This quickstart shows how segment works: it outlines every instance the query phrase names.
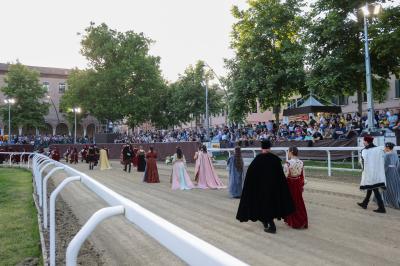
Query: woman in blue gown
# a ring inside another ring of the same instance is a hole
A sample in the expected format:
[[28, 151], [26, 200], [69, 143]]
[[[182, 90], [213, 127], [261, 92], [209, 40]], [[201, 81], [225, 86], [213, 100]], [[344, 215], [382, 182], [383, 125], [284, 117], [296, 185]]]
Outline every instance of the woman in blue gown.
[[242, 187], [243, 173], [244, 165], [243, 160], [241, 154], [241, 148], [239, 147], [235, 147], [235, 151], [233, 155], [229, 158], [227, 164], [228, 164], [229, 174], [229, 192], [232, 198], [240, 198], [242, 193]]

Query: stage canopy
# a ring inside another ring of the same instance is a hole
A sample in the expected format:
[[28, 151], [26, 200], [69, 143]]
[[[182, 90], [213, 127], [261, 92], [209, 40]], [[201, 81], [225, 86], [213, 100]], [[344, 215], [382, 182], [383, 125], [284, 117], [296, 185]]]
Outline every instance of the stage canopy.
[[303, 104], [298, 107], [285, 109], [283, 112], [283, 116], [293, 116], [297, 115], [322, 112], [323, 113], [341, 113], [341, 108], [342, 107], [333, 105], [327, 106], [329, 105], [324, 105], [321, 103], [311, 95]]

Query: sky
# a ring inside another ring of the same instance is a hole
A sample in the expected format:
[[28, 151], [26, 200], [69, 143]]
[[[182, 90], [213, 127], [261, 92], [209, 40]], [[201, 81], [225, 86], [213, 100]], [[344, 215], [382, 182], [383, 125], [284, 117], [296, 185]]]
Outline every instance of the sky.
[[136, 32], [142, 32], [148, 37], [155, 41], [151, 48], [150, 53], [161, 57], [160, 65], [164, 78], [169, 81], [175, 81], [178, 77], [179, 73], [183, 73], [186, 67], [198, 60], [204, 60], [222, 77], [225, 73], [223, 59], [233, 57], [233, 51], [229, 48], [232, 25], [235, 21], [230, 12], [233, 5], [237, 5], [242, 9], [246, 7], [246, 0], [116, 0], [112, 1], [100, 0], [70, 0], [66, 1], [54, 0], [14, 0], [2, 2], [0, 9], [0, 31], [1, 35], [0, 48], [0, 63], [14, 62], [18, 59], [22, 64], [37, 66], [67, 68], [84, 68], [88, 66], [85, 59], [80, 53], [80, 43], [81, 37], [76, 34], [84, 31], [91, 21], [97, 24], [104, 22], [111, 28], [120, 31], [132, 30]]

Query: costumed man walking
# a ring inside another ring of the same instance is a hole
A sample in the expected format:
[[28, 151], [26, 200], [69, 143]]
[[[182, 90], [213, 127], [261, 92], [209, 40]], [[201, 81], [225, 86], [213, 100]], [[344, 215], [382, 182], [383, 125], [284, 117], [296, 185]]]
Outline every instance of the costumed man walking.
[[372, 193], [373, 191], [378, 205], [378, 209], [374, 210], [374, 212], [382, 213], [386, 212], [382, 198], [378, 188], [386, 189], [386, 184], [384, 153], [383, 149], [380, 147], [376, 147], [373, 143], [373, 137], [368, 135], [364, 137], [364, 144], [365, 148], [363, 149], [361, 154], [363, 171], [362, 172], [362, 177], [360, 187], [361, 190], [367, 190], [366, 196], [363, 202], [357, 204], [364, 209], [366, 210]]
[[247, 171], [236, 219], [241, 222], [254, 221], [261, 221], [264, 226], [264, 231], [268, 233], [276, 233], [276, 227], [274, 221], [275, 218], [281, 219], [293, 213], [295, 209], [286, 178], [282, 167], [281, 160], [279, 157], [271, 153], [271, 143], [268, 139], [261, 143], [262, 153], [258, 154], [249, 166]]

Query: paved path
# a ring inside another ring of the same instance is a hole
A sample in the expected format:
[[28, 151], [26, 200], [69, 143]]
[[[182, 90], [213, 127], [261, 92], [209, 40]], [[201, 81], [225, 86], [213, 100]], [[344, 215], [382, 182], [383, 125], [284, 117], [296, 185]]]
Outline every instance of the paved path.
[[[180, 227], [251, 265], [400, 265], [400, 211], [389, 209], [387, 214], [377, 214], [372, 211], [377, 206], [372, 202], [367, 210], [363, 210], [355, 204], [361, 200], [363, 195], [354, 184], [316, 179], [309, 177], [304, 194], [309, 217], [309, 230], [295, 230], [288, 227], [282, 222], [277, 222], [277, 235], [264, 234], [261, 223], [241, 223], [235, 220], [236, 212], [239, 200], [229, 199], [227, 190], [207, 190], [171, 191], [169, 181], [171, 166], [159, 164], [161, 184], [146, 184], [142, 182], [142, 173], [124, 173], [119, 163], [113, 161], [114, 169], [107, 171], [89, 171], [87, 164], [78, 164], [76, 168], [88, 174], [103, 184]], [[154, 240], [120, 217], [116, 217], [102, 223], [91, 236], [92, 244], [104, 251], [105, 264], [112, 265], [180, 265], [184, 263]], [[72, 184], [61, 194], [71, 207], [82, 224], [98, 209], [106, 205], [80, 184]], [[217, 170], [226, 184], [227, 176], [225, 169]], [[59, 176], [55, 180], [58, 184], [63, 177]], [[193, 177], [193, 165], [188, 173]]]

